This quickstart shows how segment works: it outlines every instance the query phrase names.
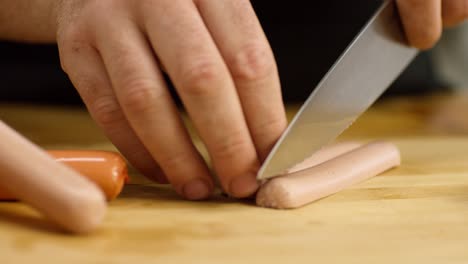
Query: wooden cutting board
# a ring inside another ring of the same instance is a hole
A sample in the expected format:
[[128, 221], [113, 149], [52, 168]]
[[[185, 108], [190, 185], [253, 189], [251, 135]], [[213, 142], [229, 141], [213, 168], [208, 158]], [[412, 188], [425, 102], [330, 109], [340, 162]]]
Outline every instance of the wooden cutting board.
[[[400, 147], [403, 158], [403, 166], [297, 210], [280, 211], [255, 207], [251, 201], [239, 201], [217, 196], [208, 202], [194, 202], [182, 201], [168, 188], [152, 184], [137, 175], [133, 175], [132, 182], [117, 200], [111, 202], [105, 223], [98, 232], [85, 236], [71, 236], [59, 232], [28, 207], [20, 203], [0, 203], [0, 263], [262, 263], [468, 263], [468, 98], [461, 96], [450, 95], [391, 99], [382, 100], [354, 124], [339, 140], [366, 140], [381, 139], [393, 141]], [[3, 105], [0, 109], [0, 118], [19, 130], [34, 141], [47, 148], [113, 149], [83, 110], [54, 107]], [[293, 114], [298, 107], [289, 107], [289, 117]]]

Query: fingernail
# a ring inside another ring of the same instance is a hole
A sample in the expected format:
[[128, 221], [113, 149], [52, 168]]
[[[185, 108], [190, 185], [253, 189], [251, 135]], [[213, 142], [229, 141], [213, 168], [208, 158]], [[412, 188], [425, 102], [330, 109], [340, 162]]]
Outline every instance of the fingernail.
[[256, 179], [255, 175], [245, 175], [245, 176], [233, 179], [230, 184], [230, 194], [235, 197], [238, 198], [243, 198], [248, 197], [254, 194], [257, 190], [259, 186], [259, 184], [257, 180]]
[[183, 190], [184, 197], [190, 200], [199, 200], [207, 198], [210, 194], [210, 188], [207, 183], [200, 179], [194, 179], [184, 185]]

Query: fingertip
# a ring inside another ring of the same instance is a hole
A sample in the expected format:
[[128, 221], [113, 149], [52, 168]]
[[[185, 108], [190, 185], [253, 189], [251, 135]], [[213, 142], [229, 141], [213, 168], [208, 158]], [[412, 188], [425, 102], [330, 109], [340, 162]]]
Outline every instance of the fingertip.
[[212, 184], [203, 179], [194, 179], [183, 185], [182, 190], [182, 194], [186, 199], [191, 200], [203, 200], [208, 198], [212, 194], [213, 190]]
[[255, 175], [246, 175], [244, 176], [235, 178], [230, 182], [229, 187], [229, 194], [232, 196], [236, 198], [246, 198], [251, 196], [256, 193], [259, 187], [259, 184], [257, 180]]
[[436, 45], [439, 40], [441, 36], [441, 31], [437, 32], [435, 32], [428, 34], [419, 34], [408, 38], [409, 44], [413, 47], [418, 49], [422, 51], [430, 50], [431, 49]]
[[441, 37], [442, 31], [442, 29], [430, 29], [426, 30], [420, 30], [420, 31], [408, 34], [408, 39], [409, 43], [411, 46], [423, 51], [433, 48]]

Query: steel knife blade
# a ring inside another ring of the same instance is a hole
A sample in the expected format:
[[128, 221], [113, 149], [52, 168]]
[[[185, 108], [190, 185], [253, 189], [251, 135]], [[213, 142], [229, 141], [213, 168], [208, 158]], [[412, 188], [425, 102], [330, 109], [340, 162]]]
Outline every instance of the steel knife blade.
[[382, 4], [323, 78], [302, 106], [265, 160], [257, 175], [257, 179], [262, 180], [277, 176], [284, 172], [292, 166], [302, 161], [309, 156], [338, 137], [345, 130], [364, 112], [372, 105], [403, 71], [419, 52], [408, 45], [394, 1], [388, 0]]

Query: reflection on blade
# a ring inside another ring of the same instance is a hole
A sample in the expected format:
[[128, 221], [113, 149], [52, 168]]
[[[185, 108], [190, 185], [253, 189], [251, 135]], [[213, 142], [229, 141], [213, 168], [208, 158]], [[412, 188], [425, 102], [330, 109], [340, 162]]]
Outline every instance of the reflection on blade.
[[292, 166], [300, 162], [336, 138], [356, 120], [364, 111], [368, 109], [399, 75], [419, 52], [407, 45], [393, 1], [386, 1], [371, 19], [327, 74], [304, 104], [287, 129], [266, 159], [257, 176], [258, 179], [265, 179], [277, 176]]

